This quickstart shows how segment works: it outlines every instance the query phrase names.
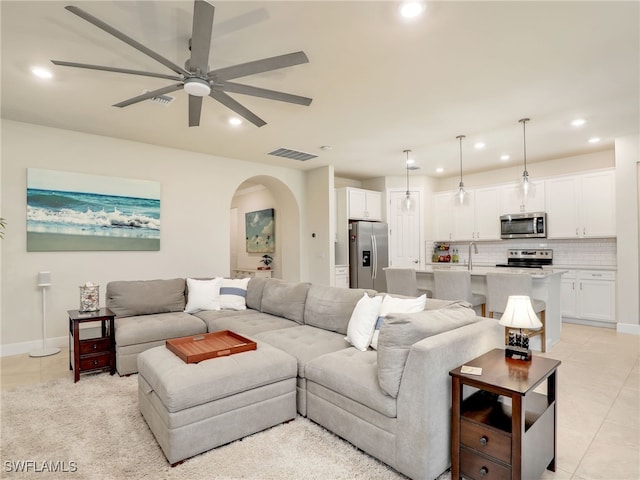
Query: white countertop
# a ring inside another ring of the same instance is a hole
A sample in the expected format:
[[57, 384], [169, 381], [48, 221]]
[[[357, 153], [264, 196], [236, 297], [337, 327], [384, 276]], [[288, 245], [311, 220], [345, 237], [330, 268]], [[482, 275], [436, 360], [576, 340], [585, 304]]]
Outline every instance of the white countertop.
[[[487, 273], [501, 273], [512, 274], [523, 273], [530, 274], [534, 278], [545, 278], [554, 275], [561, 275], [568, 271], [565, 269], [550, 268], [540, 269], [523, 268], [524, 269], [489, 266], [478, 265], [473, 267], [471, 271], [471, 276], [486, 276]], [[433, 264], [417, 270], [417, 273], [425, 273], [430, 274], [434, 272], [434, 270], [448, 270], [452, 269], [459, 270], [466, 270], [468, 266], [461, 264]]]

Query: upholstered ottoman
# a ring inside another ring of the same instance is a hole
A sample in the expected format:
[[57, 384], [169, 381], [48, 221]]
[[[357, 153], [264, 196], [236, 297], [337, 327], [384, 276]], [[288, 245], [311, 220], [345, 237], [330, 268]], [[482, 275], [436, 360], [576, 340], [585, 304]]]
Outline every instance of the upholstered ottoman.
[[294, 357], [265, 343], [258, 342], [256, 350], [215, 358], [197, 363], [187, 364], [164, 346], [156, 347], [140, 353], [138, 357], [139, 408], [169, 462], [173, 465], [193, 456], [292, 419], [296, 418], [296, 388], [297, 362]]

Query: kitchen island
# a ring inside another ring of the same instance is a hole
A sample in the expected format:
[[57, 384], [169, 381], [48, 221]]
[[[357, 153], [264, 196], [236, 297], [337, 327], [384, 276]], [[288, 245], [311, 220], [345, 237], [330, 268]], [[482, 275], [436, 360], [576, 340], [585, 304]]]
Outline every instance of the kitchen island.
[[[496, 267], [478, 265], [471, 270], [472, 292], [487, 295], [487, 288], [486, 277], [487, 273], [501, 273], [508, 274], [525, 273], [531, 275], [533, 286], [532, 297], [544, 301], [546, 305], [546, 351], [559, 341], [562, 327], [561, 282], [561, 277], [567, 270], [549, 268], [539, 269], [500, 268]], [[417, 271], [417, 284], [419, 289], [435, 290], [433, 271], [439, 269], [445, 269], [467, 270], [467, 265], [433, 264]], [[530, 349], [541, 351], [540, 336], [536, 336], [531, 339]]]

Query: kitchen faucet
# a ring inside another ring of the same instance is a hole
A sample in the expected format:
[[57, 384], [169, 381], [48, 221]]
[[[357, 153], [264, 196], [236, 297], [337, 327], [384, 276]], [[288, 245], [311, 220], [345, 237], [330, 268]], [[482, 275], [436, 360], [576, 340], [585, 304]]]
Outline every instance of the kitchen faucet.
[[478, 253], [478, 249], [476, 244], [474, 243], [476, 242], [470, 242], [469, 244], [468, 263], [468, 270], [471, 271], [472, 269], [472, 252], [471, 248], [473, 244], [474, 249], [474, 253], [477, 254]]

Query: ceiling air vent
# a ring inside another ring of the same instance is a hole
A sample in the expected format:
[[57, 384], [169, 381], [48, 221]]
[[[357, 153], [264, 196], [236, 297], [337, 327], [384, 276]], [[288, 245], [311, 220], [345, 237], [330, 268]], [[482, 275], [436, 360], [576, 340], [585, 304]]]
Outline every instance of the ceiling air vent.
[[277, 156], [281, 157], [301, 161], [306, 161], [317, 157], [317, 155], [285, 148], [280, 148], [268, 153], [271, 155]]
[[[167, 106], [174, 101], [175, 97], [174, 97], [167, 95], [160, 95], [151, 98], [150, 101], [160, 104], [164, 106]], [[149, 90], [143, 90], [142, 94], [145, 94], [149, 92]]]

